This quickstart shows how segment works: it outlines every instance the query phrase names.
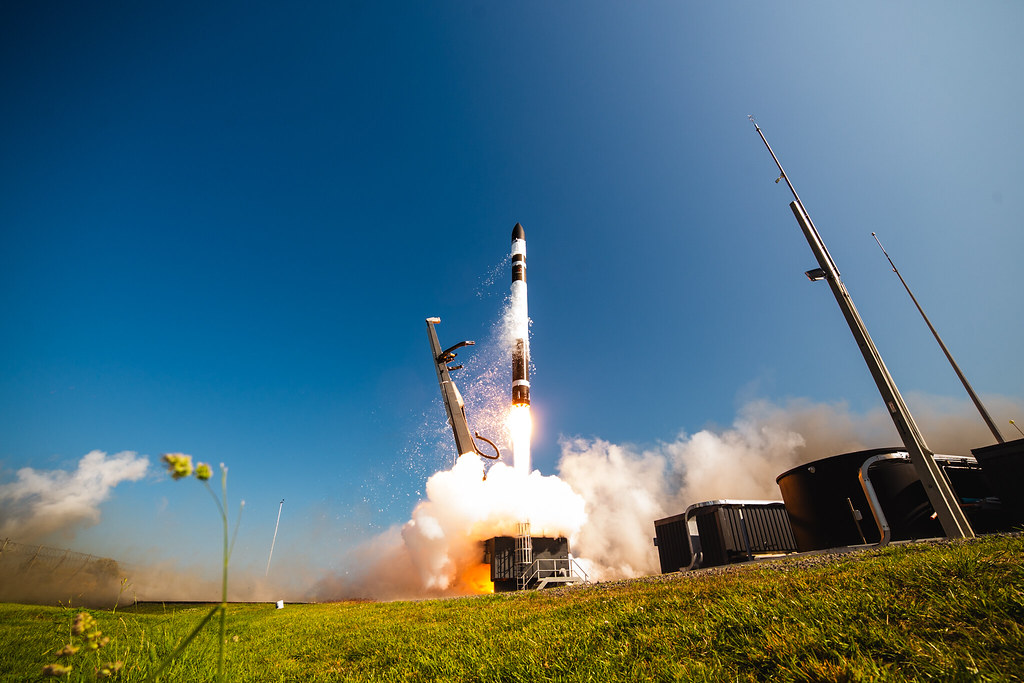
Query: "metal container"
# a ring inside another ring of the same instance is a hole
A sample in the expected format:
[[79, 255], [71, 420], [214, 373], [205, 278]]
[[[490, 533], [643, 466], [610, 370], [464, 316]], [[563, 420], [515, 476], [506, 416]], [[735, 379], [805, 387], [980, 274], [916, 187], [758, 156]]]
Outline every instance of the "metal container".
[[[687, 518], [685, 513], [654, 521], [655, 533], [654, 544], [658, 549], [661, 573], [669, 573], [685, 569], [692, 563], [691, 547], [693, 540], [689, 531]], [[699, 552], [699, 546], [694, 549]]]
[[[945, 535], [906, 451], [896, 448], [861, 451], [833, 456], [805, 464], [781, 474], [777, 478], [800, 552], [861, 544], [885, 543], [889, 541], [941, 537]], [[974, 459], [966, 456], [934, 455], [936, 464], [948, 482], [976, 533], [983, 533], [1009, 529], [1008, 520], [991, 488], [981, 476], [980, 467]], [[877, 501], [877, 510], [869, 501], [861, 480], [865, 475]]]
[[699, 567], [708, 567], [752, 560], [756, 555], [777, 554], [796, 551], [796, 542], [782, 502], [720, 500], [701, 504], [692, 514], [696, 521], [701, 544]]
[[[796, 551], [796, 542], [782, 501], [740, 500], [727, 499], [707, 501], [690, 505], [683, 514], [655, 521], [655, 544], [658, 548], [663, 573], [702, 567], [708, 567], [752, 560], [758, 556]], [[693, 520], [699, 532], [695, 535], [689, 534], [689, 524]]]
[[857, 474], [863, 461], [872, 455], [890, 452], [889, 448], [874, 451], [854, 453], [818, 460], [789, 470], [775, 478], [784, 499], [799, 551], [805, 551], [862, 543], [866, 541], [877, 542], [880, 536], [870, 523], [862, 525], [854, 516], [869, 515], [867, 500], [857, 480]]
[[981, 467], [985, 480], [1003, 504], [1005, 512], [1013, 525], [1024, 524], [1024, 438], [1012, 441], [985, 447], [971, 449]]

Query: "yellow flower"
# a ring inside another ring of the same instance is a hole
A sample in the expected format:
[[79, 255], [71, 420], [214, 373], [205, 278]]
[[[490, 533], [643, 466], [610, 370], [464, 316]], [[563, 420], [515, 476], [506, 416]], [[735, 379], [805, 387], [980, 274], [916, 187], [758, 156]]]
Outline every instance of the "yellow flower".
[[44, 676], [56, 677], [68, 675], [72, 669], [71, 665], [66, 666], [58, 664], [51, 664], [43, 667], [41, 674]]
[[195, 469], [195, 474], [198, 480], [205, 481], [211, 478], [212, 472], [210, 465], [206, 463], [198, 463]]
[[121, 670], [123, 666], [123, 661], [108, 662], [105, 666], [99, 669], [98, 674], [98, 678], [109, 678], [117, 675]]
[[189, 477], [193, 473], [192, 456], [179, 453], [169, 453], [162, 456], [162, 460], [167, 464], [167, 468], [174, 479]]
[[89, 614], [85, 612], [81, 612], [74, 619], [72, 627], [72, 635], [80, 635], [95, 628], [97, 624], [96, 620]]
[[69, 657], [73, 655], [78, 651], [78, 647], [68, 642], [61, 650], [57, 652], [57, 656], [65, 657]]

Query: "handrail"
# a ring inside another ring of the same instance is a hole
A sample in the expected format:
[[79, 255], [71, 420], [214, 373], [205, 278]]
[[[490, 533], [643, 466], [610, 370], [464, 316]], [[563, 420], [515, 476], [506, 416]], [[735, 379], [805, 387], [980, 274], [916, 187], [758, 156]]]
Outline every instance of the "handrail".
[[[535, 580], [542, 578], [546, 579], [551, 577], [540, 577], [540, 572], [553, 572], [557, 578], [569, 578], [575, 576], [573, 569], [574, 564], [584, 575], [584, 581], [589, 583], [589, 576], [576, 564], [574, 559], [566, 558], [536, 558], [519, 578], [518, 582], [521, 589], [526, 587]], [[556, 574], [560, 571], [564, 571], [564, 574]]]
[[588, 574], [578, 563], [575, 559], [570, 557], [569, 559], [572, 567], [579, 571], [582, 575], [584, 583], [590, 583]]
[[885, 547], [891, 541], [891, 529], [888, 522], [869, 476], [869, 469], [877, 463], [883, 460], [898, 460], [909, 461], [909, 455], [904, 452], [895, 452], [876, 455], [867, 459], [862, 463], [858, 475], [859, 480], [866, 497], [880, 534], [880, 539], [876, 547]]

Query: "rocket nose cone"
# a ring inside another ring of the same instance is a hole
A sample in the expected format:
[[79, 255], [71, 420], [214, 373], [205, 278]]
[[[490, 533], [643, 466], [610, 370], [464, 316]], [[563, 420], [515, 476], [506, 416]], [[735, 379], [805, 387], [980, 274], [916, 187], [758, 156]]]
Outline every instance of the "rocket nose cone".
[[521, 224], [517, 222], [513, 229], [511, 237], [512, 241], [519, 239], [521, 240], [525, 240], [525, 232]]

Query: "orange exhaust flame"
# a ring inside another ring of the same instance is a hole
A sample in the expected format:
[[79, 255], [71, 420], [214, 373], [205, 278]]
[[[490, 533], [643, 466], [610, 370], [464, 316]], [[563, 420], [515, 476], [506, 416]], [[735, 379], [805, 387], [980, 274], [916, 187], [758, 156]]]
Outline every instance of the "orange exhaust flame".
[[520, 404], [511, 406], [506, 422], [513, 448], [513, 461], [516, 469], [527, 473], [531, 470], [530, 455], [530, 449], [532, 433], [532, 418], [529, 405]]
[[486, 594], [494, 592], [494, 585], [490, 579], [490, 565], [486, 564], [478, 564], [464, 570], [458, 578], [458, 587], [469, 593], [478, 594]]

